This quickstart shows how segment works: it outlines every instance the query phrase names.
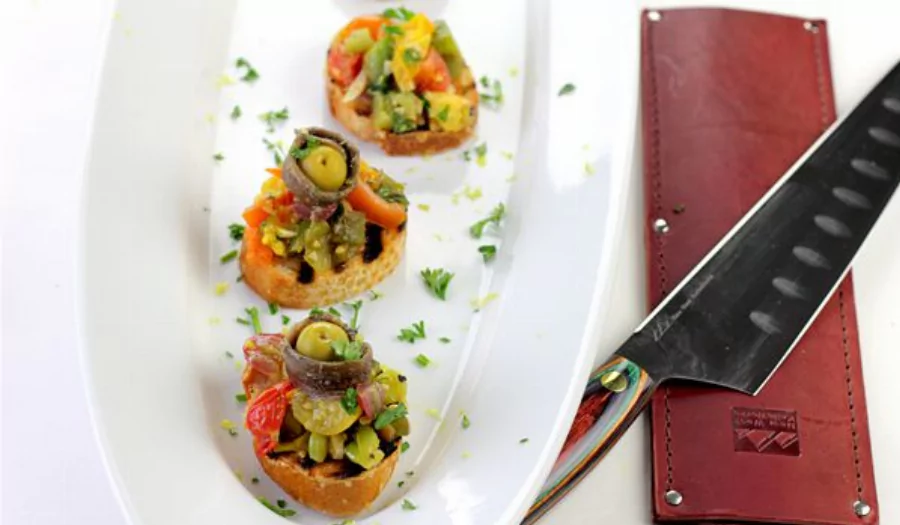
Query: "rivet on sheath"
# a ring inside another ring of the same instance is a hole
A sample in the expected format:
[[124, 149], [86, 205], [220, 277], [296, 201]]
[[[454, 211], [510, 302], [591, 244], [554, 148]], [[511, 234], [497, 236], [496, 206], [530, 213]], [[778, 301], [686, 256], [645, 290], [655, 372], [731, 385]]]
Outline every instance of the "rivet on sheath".
[[622, 393], [627, 387], [627, 377], [618, 371], [614, 370], [608, 372], [602, 376], [600, 381], [602, 386], [615, 393]]
[[662, 18], [662, 14], [658, 11], [652, 10], [654, 11], [649, 11], [647, 14], [647, 18], [652, 22], [659, 22]]
[[858, 500], [853, 503], [853, 509], [855, 513], [858, 517], [864, 517], [868, 516], [871, 512], [871, 508], [868, 504], [861, 500]]
[[683, 497], [681, 493], [675, 490], [668, 490], [665, 494], [665, 499], [668, 504], [674, 506], [679, 506], [683, 501]]
[[805, 21], [803, 26], [805, 30], [806, 30], [813, 33], [818, 33], [819, 29], [817, 24], [811, 21]]
[[670, 228], [668, 222], [662, 218], [657, 218], [653, 223], [653, 228], [656, 233], [660, 234], [664, 234], [668, 233]]

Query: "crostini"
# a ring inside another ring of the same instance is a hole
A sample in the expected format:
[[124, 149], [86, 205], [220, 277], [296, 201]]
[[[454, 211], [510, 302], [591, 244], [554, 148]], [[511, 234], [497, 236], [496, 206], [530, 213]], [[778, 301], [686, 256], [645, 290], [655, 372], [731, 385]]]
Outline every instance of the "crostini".
[[327, 57], [326, 77], [327, 95], [332, 115], [355, 135], [363, 140], [377, 143], [389, 155], [417, 155], [434, 153], [457, 147], [473, 135], [478, 116], [478, 94], [473, 75], [445, 21], [432, 22], [426, 15], [402, 9], [387, 9], [383, 15], [363, 16], [351, 20], [332, 40]]
[[361, 160], [357, 148], [340, 135], [320, 128], [300, 129], [280, 169], [270, 169], [271, 177], [265, 181], [253, 204], [243, 214], [246, 223], [239, 260], [244, 282], [268, 302], [291, 308], [309, 308], [337, 303], [370, 289], [385, 278], [396, 268], [404, 252], [408, 202], [401, 184]]
[[335, 517], [353, 516], [365, 510], [381, 493], [394, 471], [403, 439], [409, 432], [406, 404], [407, 384], [403, 375], [377, 362], [369, 344], [361, 341], [356, 333], [336, 317], [326, 314], [315, 314], [290, 328], [286, 335], [254, 335], [245, 342], [243, 349], [246, 363], [241, 380], [248, 403], [244, 424], [252, 434], [255, 455], [268, 476], [294, 499], [310, 508]]

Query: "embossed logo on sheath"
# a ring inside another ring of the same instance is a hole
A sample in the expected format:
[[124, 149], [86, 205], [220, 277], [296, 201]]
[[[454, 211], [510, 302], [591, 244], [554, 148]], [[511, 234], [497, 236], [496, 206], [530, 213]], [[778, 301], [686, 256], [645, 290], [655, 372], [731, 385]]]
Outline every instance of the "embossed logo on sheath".
[[800, 456], [800, 447], [797, 416], [795, 411], [787, 411], [733, 407], [732, 412], [732, 423], [734, 439], [734, 447], [736, 451], [795, 456]]

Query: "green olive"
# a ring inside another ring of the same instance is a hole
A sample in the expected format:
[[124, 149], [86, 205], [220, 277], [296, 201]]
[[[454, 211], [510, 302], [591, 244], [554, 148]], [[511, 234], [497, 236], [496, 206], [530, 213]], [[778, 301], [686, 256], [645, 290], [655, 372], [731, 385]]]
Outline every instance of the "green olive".
[[309, 438], [308, 451], [310, 459], [318, 463], [322, 462], [326, 459], [328, 451], [328, 438], [322, 434], [312, 433]]
[[346, 159], [342, 152], [331, 146], [324, 145], [314, 148], [301, 162], [302, 170], [313, 183], [321, 189], [327, 191], [335, 191], [341, 188], [346, 180], [348, 168]]
[[323, 321], [317, 321], [310, 324], [302, 330], [298, 336], [295, 346], [299, 353], [313, 359], [321, 361], [330, 361], [336, 357], [330, 343], [337, 341], [349, 342], [348, 335], [341, 327], [329, 322]]
[[379, 449], [379, 440], [378, 436], [370, 426], [360, 426], [352, 443], [348, 444], [345, 449], [346, 457], [351, 461], [359, 465], [368, 470], [379, 464], [384, 458], [384, 452]]
[[406, 378], [397, 371], [383, 365], [381, 365], [381, 370], [374, 380], [386, 387], [385, 400], [385, 404], [406, 403], [407, 389]]

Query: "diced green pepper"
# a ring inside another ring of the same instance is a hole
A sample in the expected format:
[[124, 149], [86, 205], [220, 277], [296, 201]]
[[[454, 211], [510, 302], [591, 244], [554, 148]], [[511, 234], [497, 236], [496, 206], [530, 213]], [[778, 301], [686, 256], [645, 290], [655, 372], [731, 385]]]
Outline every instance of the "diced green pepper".
[[457, 79], [462, 71], [464, 66], [464, 62], [461, 53], [455, 40], [446, 22], [441, 20], [435, 22], [435, 30], [432, 40], [432, 45], [436, 51], [440, 54], [447, 64], [453, 79]]
[[393, 39], [387, 34], [372, 45], [366, 52], [364, 57], [363, 68], [370, 85], [378, 91], [386, 91], [387, 78], [391, 72], [386, 65], [391, 60], [394, 50]]
[[370, 31], [366, 28], [362, 28], [353, 31], [344, 39], [344, 49], [350, 53], [363, 53], [370, 49], [375, 43], [371, 36]]
[[373, 111], [372, 115], [373, 125], [378, 129], [385, 130], [390, 129], [392, 121], [389, 101], [388, 96], [382, 93], [377, 92], [373, 94]]
[[330, 242], [331, 230], [330, 225], [324, 221], [313, 221], [304, 234], [304, 258], [309, 265], [317, 272], [324, 272], [332, 269], [331, 242]]
[[413, 93], [407, 92], [391, 92], [389, 96], [391, 115], [391, 130], [396, 133], [402, 133], [415, 130], [423, 120], [424, 102], [418, 96]]

